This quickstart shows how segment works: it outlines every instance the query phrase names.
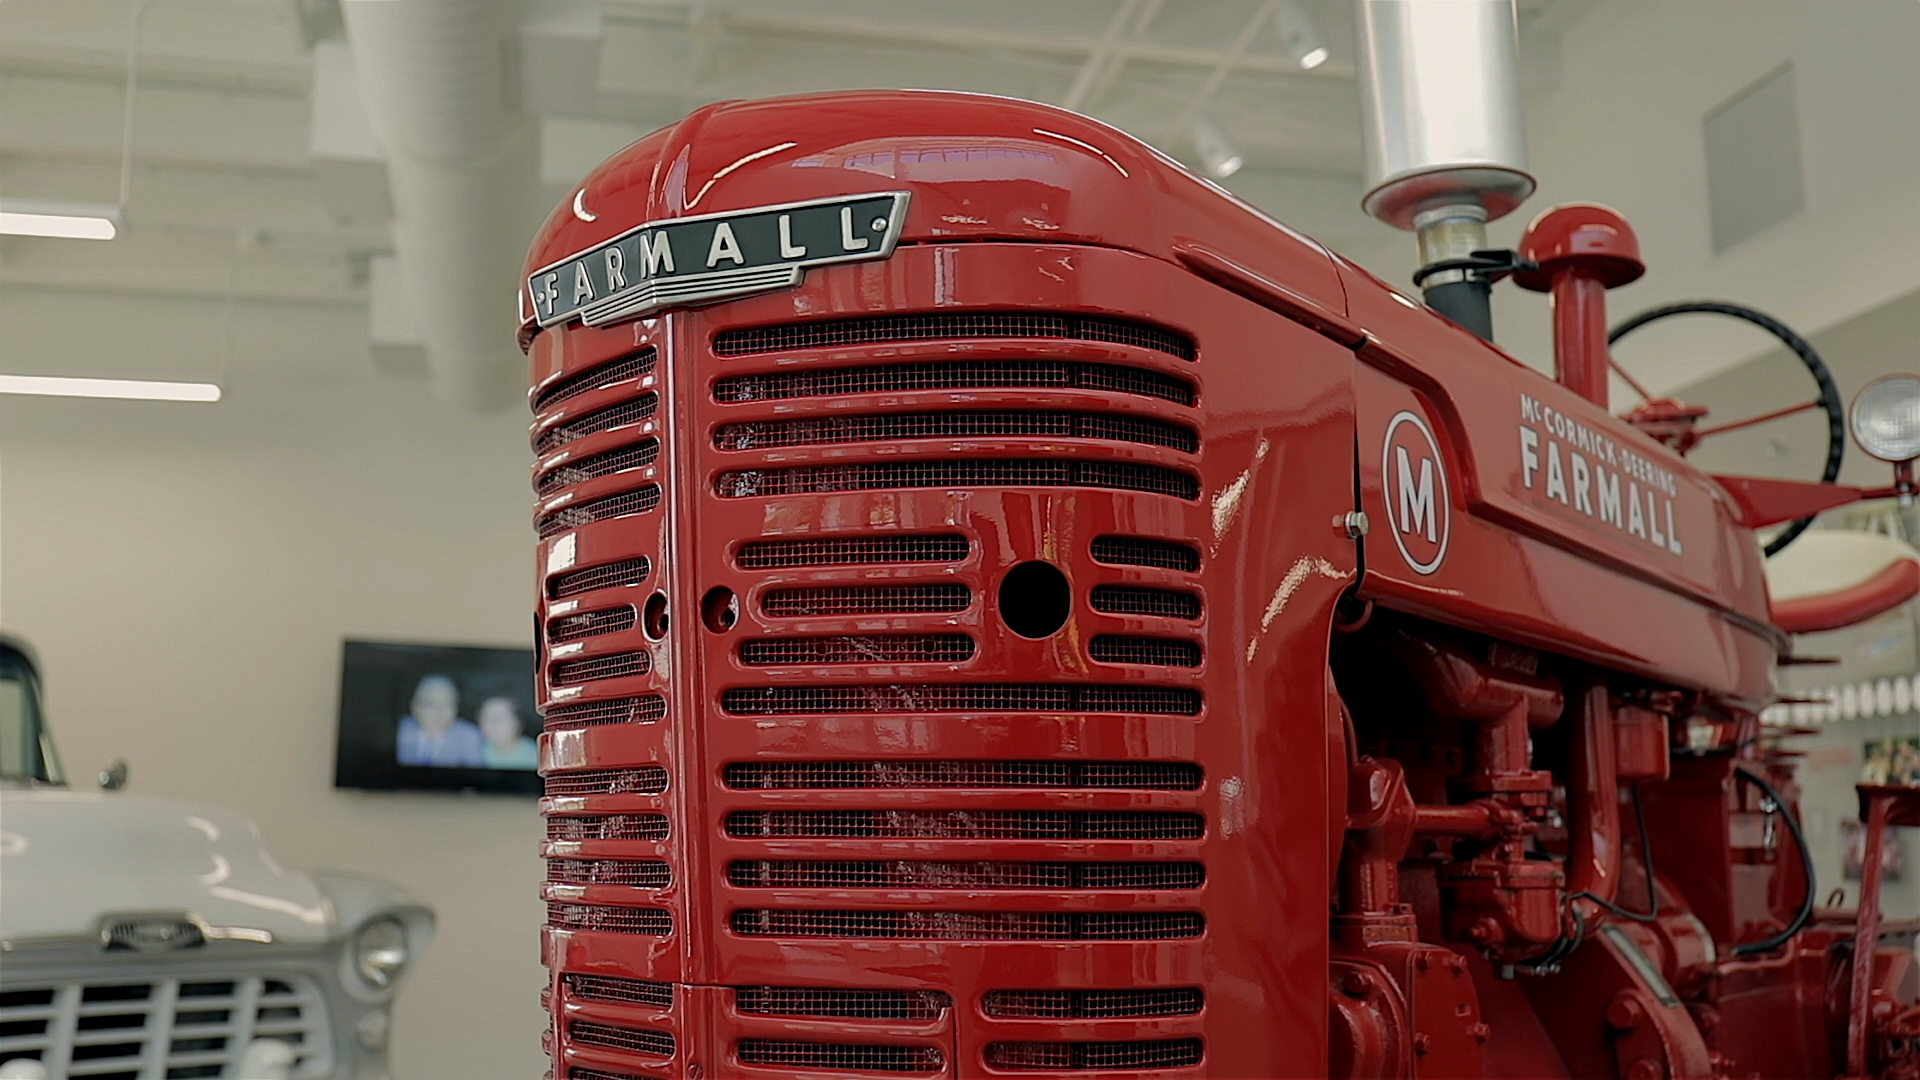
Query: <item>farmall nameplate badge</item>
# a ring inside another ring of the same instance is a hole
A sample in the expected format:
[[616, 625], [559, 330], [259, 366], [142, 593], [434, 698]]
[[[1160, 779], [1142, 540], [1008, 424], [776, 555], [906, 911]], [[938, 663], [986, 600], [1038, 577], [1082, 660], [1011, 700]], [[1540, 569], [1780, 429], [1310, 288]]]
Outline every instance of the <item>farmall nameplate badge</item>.
[[690, 306], [797, 286], [809, 267], [886, 258], [892, 254], [903, 226], [910, 193], [889, 191], [646, 223], [604, 243], [551, 265], [529, 276], [528, 291], [536, 320], [542, 327], [577, 317], [588, 326], [599, 326], [671, 307]]

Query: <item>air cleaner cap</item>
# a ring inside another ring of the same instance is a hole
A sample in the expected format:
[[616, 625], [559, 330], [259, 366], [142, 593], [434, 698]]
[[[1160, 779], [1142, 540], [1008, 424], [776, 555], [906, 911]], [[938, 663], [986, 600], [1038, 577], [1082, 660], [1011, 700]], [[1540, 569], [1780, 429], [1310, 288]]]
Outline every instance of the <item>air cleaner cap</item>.
[[1610, 290], [1641, 278], [1645, 271], [1634, 231], [1621, 216], [1609, 208], [1595, 204], [1566, 204], [1549, 209], [1533, 220], [1521, 242], [1519, 252], [1521, 257], [1539, 268], [1514, 274], [1515, 284], [1533, 291], [1549, 291], [1554, 277], [1563, 270], [1580, 269], [1596, 277]]

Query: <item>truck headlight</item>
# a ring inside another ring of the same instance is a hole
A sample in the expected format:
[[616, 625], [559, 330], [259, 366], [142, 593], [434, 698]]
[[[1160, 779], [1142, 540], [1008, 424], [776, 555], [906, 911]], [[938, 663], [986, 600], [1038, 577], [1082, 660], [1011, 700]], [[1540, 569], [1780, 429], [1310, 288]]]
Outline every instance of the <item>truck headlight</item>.
[[356, 970], [365, 981], [372, 986], [385, 989], [394, 984], [410, 958], [406, 932], [401, 923], [392, 919], [379, 919], [364, 926], [354, 938], [354, 958]]
[[1908, 374], [1892, 374], [1875, 379], [1862, 388], [1853, 401], [1849, 415], [1853, 438], [1868, 454], [1885, 461], [1898, 463], [1920, 458], [1920, 376]]

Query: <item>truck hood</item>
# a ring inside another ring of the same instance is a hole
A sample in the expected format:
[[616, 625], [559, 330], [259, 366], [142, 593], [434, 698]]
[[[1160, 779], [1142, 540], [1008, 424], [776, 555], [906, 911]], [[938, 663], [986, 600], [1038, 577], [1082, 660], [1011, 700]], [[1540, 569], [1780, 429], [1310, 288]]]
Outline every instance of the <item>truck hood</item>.
[[190, 803], [116, 793], [29, 789], [0, 791], [0, 940], [9, 943], [99, 935], [104, 921], [125, 915], [184, 916], [201, 924], [208, 937], [313, 945], [325, 941], [335, 920], [330, 903], [311, 877], [281, 868], [267, 855], [253, 821], [232, 811]]

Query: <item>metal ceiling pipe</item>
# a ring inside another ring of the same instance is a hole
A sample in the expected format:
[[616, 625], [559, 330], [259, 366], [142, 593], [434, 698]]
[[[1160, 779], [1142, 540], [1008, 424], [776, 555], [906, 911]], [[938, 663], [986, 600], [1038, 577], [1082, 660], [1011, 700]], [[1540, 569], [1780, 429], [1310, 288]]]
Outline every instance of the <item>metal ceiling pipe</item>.
[[518, 274], [525, 238], [536, 222], [539, 128], [534, 117], [518, 110], [510, 66], [519, 4], [508, 0], [345, 0], [342, 9], [370, 122], [384, 145], [396, 214], [395, 235], [402, 277], [418, 316], [431, 378], [440, 396], [471, 409], [495, 410], [519, 399], [525, 380], [524, 358], [516, 346]]
[[1533, 192], [1536, 182], [1528, 170], [1517, 71], [1517, 23], [1513, 0], [1355, 0], [1358, 72], [1362, 103], [1367, 186], [1363, 209], [1386, 224], [1418, 233], [1422, 271], [1418, 278], [1431, 306], [1490, 340], [1489, 284], [1467, 269], [1448, 265], [1486, 248], [1486, 223], [1511, 213]]

